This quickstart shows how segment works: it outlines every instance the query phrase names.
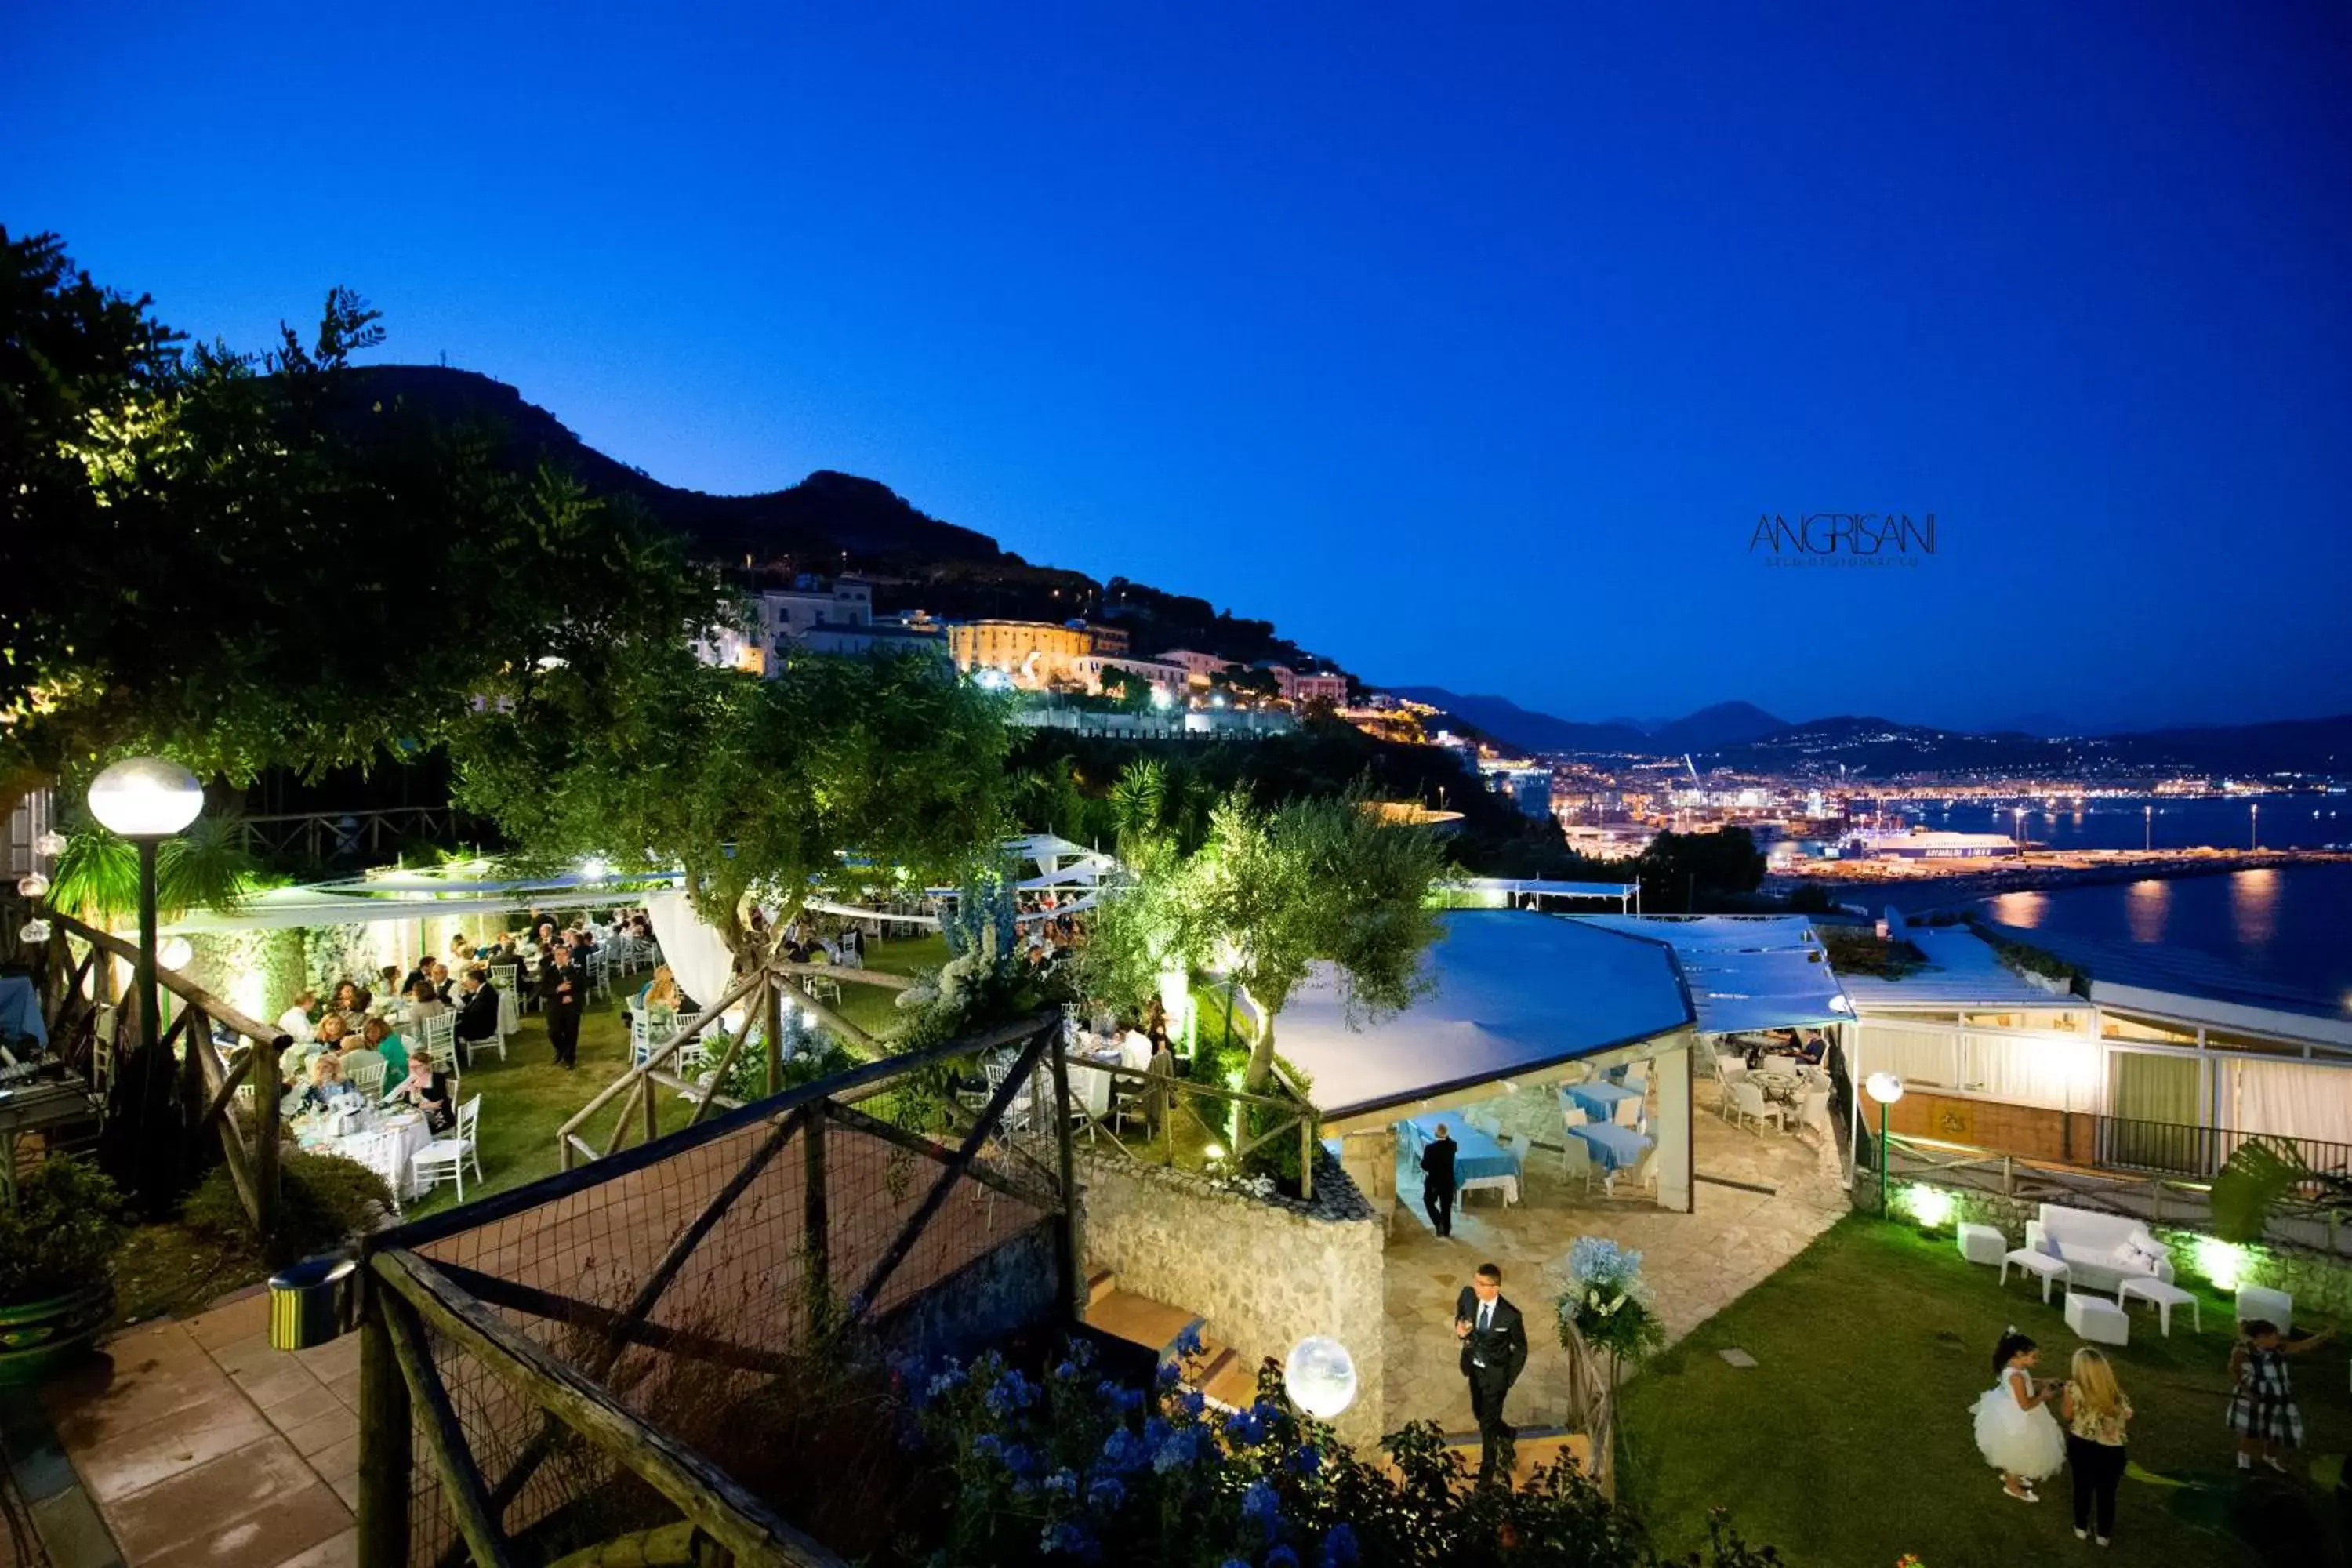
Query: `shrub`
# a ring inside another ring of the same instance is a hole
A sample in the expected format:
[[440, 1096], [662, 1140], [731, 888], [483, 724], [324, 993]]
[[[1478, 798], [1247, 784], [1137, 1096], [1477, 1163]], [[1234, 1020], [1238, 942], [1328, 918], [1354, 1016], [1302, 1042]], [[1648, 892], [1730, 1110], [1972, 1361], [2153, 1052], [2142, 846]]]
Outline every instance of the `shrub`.
[[107, 1278], [109, 1260], [123, 1232], [121, 1194], [111, 1181], [91, 1164], [51, 1154], [19, 1182], [15, 1209], [0, 1206], [0, 1303], [21, 1304], [77, 1291]]
[[[262, 1247], [264, 1258], [274, 1266], [330, 1250], [373, 1226], [377, 1210], [390, 1211], [393, 1197], [382, 1176], [354, 1162], [331, 1154], [289, 1150], [282, 1156], [280, 1194], [276, 1228]], [[251, 1225], [226, 1165], [214, 1168], [189, 1198], [181, 1215], [184, 1223], [226, 1246], [251, 1242]]]
[[[1458, 1568], [1507, 1562], [1580, 1564], [1580, 1568], [1644, 1568], [1656, 1561], [1636, 1522], [1568, 1463], [1548, 1467], [1519, 1489], [1469, 1489], [1463, 1459], [1432, 1423], [1413, 1424], [1382, 1441], [1388, 1463], [1368, 1462], [1286, 1401], [1276, 1368], [1261, 1369], [1256, 1402], [1238, 1414], [1212, 1409], [1167, 1366], [1150, 1394], [1102, 1377], [1079, 1342], [1043, 1376], [1031, 1379], [995, 1353], [910, 1376], [920, 1458], [948, 1471], [943, 1509], [916, 1530], [929, 1562], [979, 1565], [1085, 1561], [1214, 1567], [1230, 1563], [1323, 1568], [1388, 1564]], [[1717, 1568], [1769, 1563], [1723, 1530], [1713, 1551]], [[1195, 1341], [1179, 1346], [1189, 1361], [1200, 1349]]]

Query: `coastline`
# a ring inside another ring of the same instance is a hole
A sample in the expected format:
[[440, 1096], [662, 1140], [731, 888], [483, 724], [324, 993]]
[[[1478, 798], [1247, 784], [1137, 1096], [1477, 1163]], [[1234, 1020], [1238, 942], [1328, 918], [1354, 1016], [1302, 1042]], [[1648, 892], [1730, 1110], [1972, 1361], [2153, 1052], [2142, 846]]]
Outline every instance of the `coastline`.
[[2006, 892], [2051, 890], [2083, 886], [2229, 874], [2242, 870], [2325, 864], [2352, 864], [2352, 852], [2305, 849], [2227, 850], [2204, 848], [2155, 852], [2096, 850], [2049, 852], [2000, 862], [1941, 862], [1832, 861], [1766, 876], [1761, 891], [1784, 894], [1802, 887], [1822, 887], [1843, 899], [1903, 892], [1907, 906], [1921, 893], [1933, 893], [1936, 901], [1906, 909], [1906, 913], [1918, 913]]

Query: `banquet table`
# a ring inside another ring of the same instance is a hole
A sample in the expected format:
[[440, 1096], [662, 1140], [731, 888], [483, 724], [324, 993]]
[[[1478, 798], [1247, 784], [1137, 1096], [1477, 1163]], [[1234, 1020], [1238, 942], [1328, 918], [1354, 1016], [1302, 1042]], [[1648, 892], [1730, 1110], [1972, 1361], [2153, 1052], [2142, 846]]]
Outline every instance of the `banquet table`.
[[1437, 1127], [1443, 1122], [1457, 1146], [1454, 1165], [1457, 1194], [1465, 1194], [1474, 1188], [1491, 1187], [1502, 1192], [1506, 1205], [1518, 1202], [1521, 1166], [1517, 1158], [1489, 1135], [1457, 1116], [1431, 1116], [1409, 1120], [1405, 1124], [1417, 1150], [1435, 1140]]
[[1089, 1115], [1099, 1120], [1108, 1115], [1114, 1081], [1112, 1075], [1097, 1068], [1124, 1066], [1120, 1047], [1116, 1040], [1101, 1040], [1081, 1030], [1077, 1045], [1066, 1051], [1071, 1064], [1068, 1075], [1073, 1097], [1081, 1100]]
[[[414, 1157], [432, 1142], [434, 1137], [422, 1114], [415, 1110], [373, 1108], [361, 1111], [359, 1129], [348, 1134], [333, 1132], [324, 1119], [314, 1114], [297, 1121], [294, 1129], [299, 1145], [304, 1149], [336, 1154], [377, 1170], [403, 1201], [418, 1197], [426, 1190], [414, 1170]], [[383, 1133], [391, 1136], [388, 1161], [377, 1153], [374, 1141]]]
[[1577, 1105], [1594, 1120], [1606, 1122], [1614, 1119], [1617, 1106], [1627, 1100], [1637, 1100], [1644, 1098], [1641, 1092], [1601, 1080], [1563, 1086], [1561, 1091], [1563, 1099]]
[[1609, 1173], [1635, 1165], [1655, 1142], [1652, 1138], [1610, 1122], [1594, 1122], [1566, 1129], [1568, 1133], [1583, 1141], [1590, 1148], [1595, 1163]]

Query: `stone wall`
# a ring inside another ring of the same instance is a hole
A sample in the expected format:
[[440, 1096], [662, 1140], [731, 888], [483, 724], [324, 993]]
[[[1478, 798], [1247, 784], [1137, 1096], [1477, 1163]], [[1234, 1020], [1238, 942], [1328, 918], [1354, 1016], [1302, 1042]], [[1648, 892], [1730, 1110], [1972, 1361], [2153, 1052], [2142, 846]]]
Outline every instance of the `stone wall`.
[[967, 1359], [1027, 1328], [1058, 1321], [1056, 1296], [1057, 1262], [1055, 1222], [1047, 1218], [993, 1247], [956, 1273], [919, 1294], [883, 1326], [881, 1338], [892, 1351], [929, 1361], [946, 1357]]
[[1206, 1335], [1254, 1362], [1281, 1356], [1309, 1333], [1330, 1335], [1349, 1348], [1360, 1382], [1356, 1401], [1334, 1424], [1345, 1440], [1364, 1446], [1378, 1441], [1383, 1408], [1384, 1256], [1381, 1227], [1372, 1207], [1333, 1161], [1318, 1160], [1313, 1202], [1239, 1194], [1193, 1173], [1133, 1163], [1115, 1154], [1081, 1152], [1082, 1244], [1087, 1270], [1111, 1269], [1120, 1289], [1199, 1314]]

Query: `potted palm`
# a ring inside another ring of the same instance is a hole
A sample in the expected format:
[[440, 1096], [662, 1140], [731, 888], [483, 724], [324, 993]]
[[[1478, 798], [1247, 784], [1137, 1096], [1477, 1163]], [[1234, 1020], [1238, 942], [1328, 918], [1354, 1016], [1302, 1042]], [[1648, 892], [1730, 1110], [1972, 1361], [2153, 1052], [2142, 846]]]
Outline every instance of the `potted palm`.
[[112, 1182], [89, 1164], [51, 1155], [19, 1183], [14, 1209], [0, 1206], [0, 1385], [32, 1384], [89, 1346], [113, 1310], [110, 1261], [121, 1235], [121, 1197]]

